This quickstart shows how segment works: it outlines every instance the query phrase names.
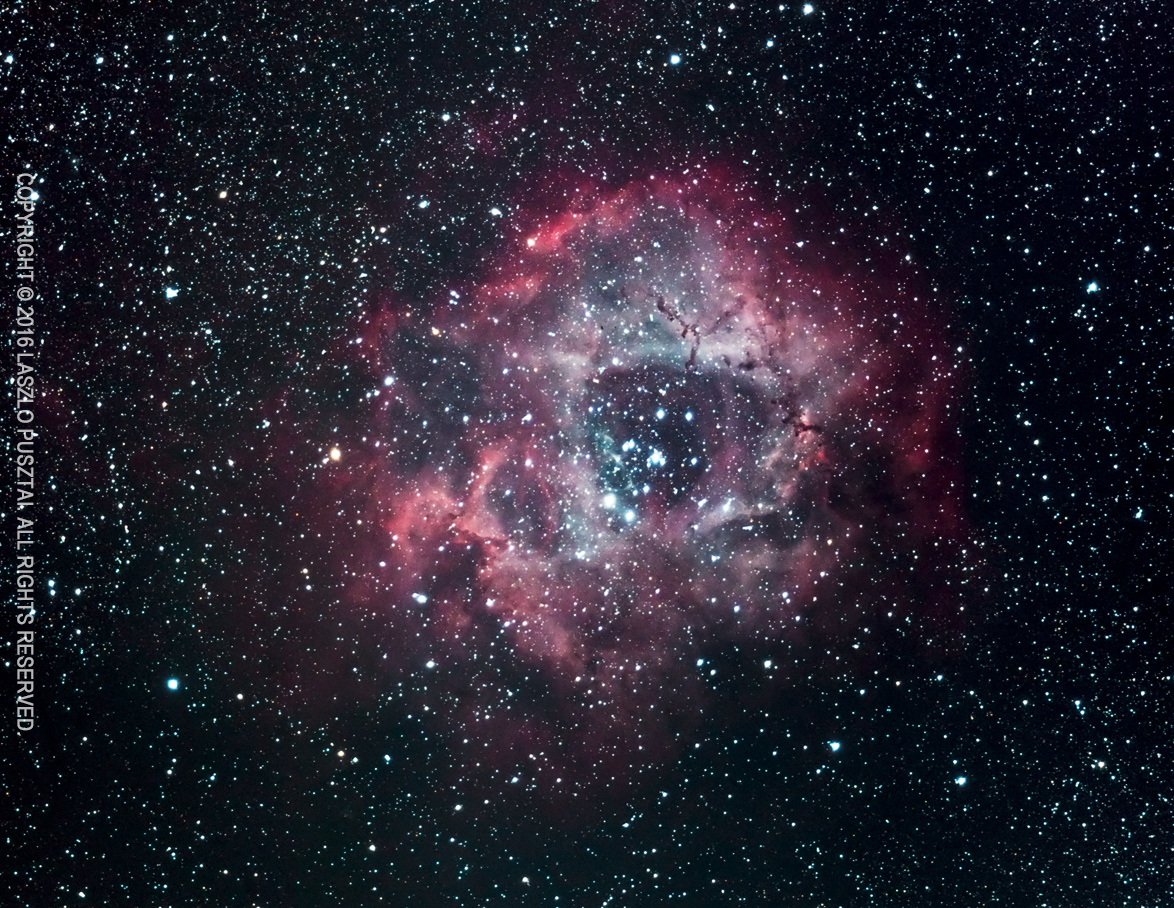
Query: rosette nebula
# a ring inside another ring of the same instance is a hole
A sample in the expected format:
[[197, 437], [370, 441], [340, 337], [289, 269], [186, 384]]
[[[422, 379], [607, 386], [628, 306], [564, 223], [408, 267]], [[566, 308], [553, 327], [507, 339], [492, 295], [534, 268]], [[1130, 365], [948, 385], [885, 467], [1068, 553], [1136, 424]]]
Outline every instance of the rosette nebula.
[[761, 693], [784, 697], [790, 665], [817, 652], [825, 661], [877, 659], [882, 640], [947, 634], [961, 605], [947, 570], [966, 534], [952, 405], [959, 360], [917, 279], [849, 247], [850, 231], [829, 228], [820, 240], [796, 234], [781, 209], [757, 200], [737, 180], [709, 177], [644, 180], [621, 189], [568, 191], [561, 212], [530, 219], [473, 279], [425, 306], [388, 305], [362, 339], [372, 390], [362, 465], [338, 479], [360, 493], [370, 534], [347, 590], [350, 603], [372, 616], [453, 745], [465, 777], [527, 785], [551, 797], [582, 797], [589, 786], [628, 781], [690, 746], [711, 714], [728, 713]]

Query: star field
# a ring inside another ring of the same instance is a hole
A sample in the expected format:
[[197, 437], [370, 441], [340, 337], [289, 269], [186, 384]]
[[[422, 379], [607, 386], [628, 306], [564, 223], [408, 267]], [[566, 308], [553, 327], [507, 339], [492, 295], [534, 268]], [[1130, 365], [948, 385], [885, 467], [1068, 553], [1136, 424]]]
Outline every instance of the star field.
[[1161, 3], [725, 3], [222, 5], [9, 11], [0, 60], [10, 175], [36, 173], [38, 251], [37, 725], [5, 755], [11, 904], [485, 906], [1163, 906], [1174, 896], [1170, 511], [1170, 20]]

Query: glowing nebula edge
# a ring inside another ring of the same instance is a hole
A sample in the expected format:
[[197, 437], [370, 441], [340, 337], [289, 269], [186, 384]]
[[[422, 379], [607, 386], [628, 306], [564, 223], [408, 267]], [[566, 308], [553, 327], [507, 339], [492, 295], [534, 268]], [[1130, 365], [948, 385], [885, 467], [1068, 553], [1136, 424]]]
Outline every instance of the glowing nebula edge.
[[535, 227], [504, 243], [479, 272], [425, 307], [389, 297], [343, 352], [364, 375], [367, 407], [340, 462], [327, 465], [329, 499], [353, 501], [364, 531], [340, 558], [344, 610], [368, 617], [369, 633], [392, 654], [388, 675], [416, 673], [420, 707], [452, 742], [452, 766], [465, 780], [525, 781], [550, 802], [576, 799], [623, 783], [682, 752], [713, 712], [739, 707], [714, 681], [713, 653], [734, 649], [759, 670], [766, 691], [785, 689], [795, 653], [844, 653], [861, 660], [901, 633], [927, 645], [961, 626], [969, 528], [963, 512], [958, 415], [962, 351], [947, 338], [944, 313], [913, 269], [861, 268], [850, 234], [829, 229], [821, 240], [795, 234], [779, 206], [757, 201], [744, 182], [700, 167], [691, 176], [650, 177], [617, 190], [577, 185], [556, 213], [517, 215]]

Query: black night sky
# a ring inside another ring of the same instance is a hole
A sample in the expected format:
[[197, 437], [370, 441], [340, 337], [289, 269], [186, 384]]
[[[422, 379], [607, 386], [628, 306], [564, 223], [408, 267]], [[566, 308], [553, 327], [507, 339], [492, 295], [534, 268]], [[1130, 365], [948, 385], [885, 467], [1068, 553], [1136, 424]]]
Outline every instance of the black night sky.
[[[1158, 907], [1174, 903], [1174, 649], [1170, 599], [1171, 477], [1171, 16], [1158, 0], [1101, 2], [467, 3], [18, 5], [7, 11], [0, 60], [9, 185], [35, 174], [36, 504], [17, 511], [15, 417], [5, 438], [15, 487], [4, 512], [14, 556], [18, 515], [35, 519], [35, 726], [4, 751], [8, 904], [175, 906], [861, 906]], [[4, 661], [16, 690], [19, 610], [13, 583]], [[8, 203], [7, 287], [16, 300], [17, 204]], [[16, 302], [9, 360], [17, 376]]]

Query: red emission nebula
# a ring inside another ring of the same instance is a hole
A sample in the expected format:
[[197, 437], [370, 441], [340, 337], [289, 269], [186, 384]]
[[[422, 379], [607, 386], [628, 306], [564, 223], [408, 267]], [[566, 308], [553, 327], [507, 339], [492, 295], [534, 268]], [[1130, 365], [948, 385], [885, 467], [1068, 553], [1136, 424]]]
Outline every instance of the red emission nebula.
[[525, 786], [556, 802], [632, 780], [691, 746], [710, 714], [737, 710], [713, 654], [735, 651], [750, 687], [782, 697], [797, 653], [877, 660], [887, 633], [920, 635], [922, 644], [956, 626], [964, 571], [952, 568], [966, 542], [954, 404], [960, 356], [914, 277], [879, 274], [849, 257], [848, 235], [831, 226], [821, 241], [797, 236], [777, 208], [754, 200], [737, 180], [711, 175], [640, 180], [620, 190], [581, 189], [566, 195], [565, 211], [528, 222], [536, 226], [501, 251], [483, 274], [425, 308], [389, 305], [363, 330], [359, 359], [370, 386], [362, 436], [329, 470], [332, 490], [358, 505], [367, 536], [346, 558], [345, 602], [373, 620], [396, 675], [452, 743], [453, 764], [464, 779]]

